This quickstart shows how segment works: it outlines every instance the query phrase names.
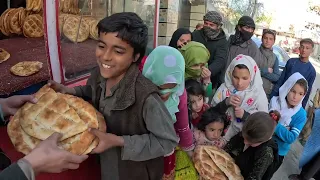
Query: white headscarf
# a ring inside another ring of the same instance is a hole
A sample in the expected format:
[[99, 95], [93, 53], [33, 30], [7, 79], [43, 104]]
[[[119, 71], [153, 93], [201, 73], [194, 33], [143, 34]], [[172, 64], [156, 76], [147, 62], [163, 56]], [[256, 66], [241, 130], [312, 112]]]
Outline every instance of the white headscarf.
[[286, 98], [288, 94], [292, 88], [296, 83], [299, 79], [304, 79], [307, 83], [306, 79], [299, 73], [297, 72], [293, 74], [287, 79], [287, 80], [279, 89], [279, 96], [275, 96], [271, 99], [270, 104], [270, 111], [272, 110], [276, 110], [280, 113], [281, 117], [279, 121], [279, 123], [285, 126], [289, 126], [292, 119], [290, 118], [294, 115], [299, 111], [302, 106], [302, 102], [304, 98], [305, 97], [303, 97], [298, 105], [292, 108], [288, 107], [287, 101]]
[[[253, 113], [259, 111], [263, 111], [268, 112], [268, 101], [263, 88], [263, 84], [260, 72], [256, 63], [250, 56], [240, 54], [234, 59], [232, 61], [226, 71], [225, 78], [225, 83], [222, 84], [217, 91], [212, 101], [212, 105], [214, 106], [228, 97], [233, 94], [240, 96], [242, 101], [240, 107], [249, 113]], [[237, 91], [235, 87], [233, 86], [232, 81], [232, 74], [236, 66], [241, 64], [245, 65], [249, 70], [251, 78], [251, 81], [249, 85], [245, 90], [241, 91]], [[234, 110], [231, 106], [226, 113], [231, 116], [232, 120], [234, 119], [234, 113], [229, 112]]]

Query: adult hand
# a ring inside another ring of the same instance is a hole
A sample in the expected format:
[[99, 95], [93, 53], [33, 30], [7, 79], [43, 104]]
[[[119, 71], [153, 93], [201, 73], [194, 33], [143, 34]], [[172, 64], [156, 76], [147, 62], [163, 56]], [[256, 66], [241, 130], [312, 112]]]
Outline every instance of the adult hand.
[[226, 99], [226, 103], [228, 106], [232, 106], [236, 107], [240, 106], [241, 102], [241, 98], [239, 96], [235, 95], [232, 95]]
[[57, 92], [65, 94], [75, 95], [76, 92], [75, 92], [74, 88], [70, 88], [54, 81], [50, 80], [49, 79], [48, 84], [50, 87], [51, 88]]
[[243, 109], [239, 107], [236, 107], [234, 108], [235, 112], [235, 116], [238, 118], [242, 118], [244, 114], [244, 110]]
[[50, 137], [38, 144], [36, 148], [32, 150], [29, 154], [24, 157], [23, 159], [27, 160], [32, 166], [33, 170], [34, 170], [35, 174], [42, 172], [57, 173], [70, 169], [75, 169], [79, 168], [79, 164], [89, 157], [87, 156], [89, 155], [79, 155], [73, 154], [67, 151], [60, 149], [57, 144], [59, 140], [62, 136], [62, 134], [57, 133], [53, 133]]
[[273, 68], [268, 68], [268, 72], [271, 73], [273, 73]]
[[12, 96], [8, 98], [2, 99], [0, 99], [0, 103], [2, 108], [2, 110], [4, 117], [12, 115], [14, 115], [17, 111], [22, 106], [26, 103], [28, 102], [32, 103], [36, 103], [37, 101], [37, 99], [32, 95], [15, 95], [17, 96]]
[[202, 68], [201, 76], [205, 84], [206, 82], [207, 84], [210, 83], [211, 79], [210, 81], [211, 73], [211, 71], [207, 68], [204, 66]]
[[93, 149], [91, 153], [101, 153], [110, 148], [120, 146], [124, 146], [124, 139], [120, 136], [115, 135], [110, 133], [106, 133], [93, 128], [91, 128], [90, 131], [90, 133], [94, 134], [99, 139], [99, 143], [97, 147], [94, 149]]

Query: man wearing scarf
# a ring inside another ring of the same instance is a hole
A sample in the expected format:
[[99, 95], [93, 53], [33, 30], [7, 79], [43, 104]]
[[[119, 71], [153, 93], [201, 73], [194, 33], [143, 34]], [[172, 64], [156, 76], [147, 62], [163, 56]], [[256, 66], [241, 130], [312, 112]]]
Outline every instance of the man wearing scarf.
[[222, 28], [222, 16], [217, 12], [213, 11], [209, 11], [203, 18], [204, 22], [202, 29], [194, 31], [192, 34], [194, 41], [201, 43], [206, 46], [210, 53], [210, 58], [208, 62], [209, 67], [208, 67], [211, 72], [211, 80], [213, 88], [218, 88], [223, 81], [224, 77], [224, 71], [223, 71], [226, 67], [227, 56], [228, 52], [228, 44], [225, 33]]
[[246, 55], [251, 57], [255, 60], [257, 64], [260, 64], [261, 60], [261, 54], [257, 46], [251, 39], [253, 35], [255, 28], [255, 23], [253, 19], [251, 17], [247, 16], [242, 16], [239, 20], [237, 25], [235, 28], [235, 34], [230, 36], [229, 41], [229, 52], [227, 62], [225, 69], [226, 69], [234, 58], [240, 54]]
[[268, 98], [268, 100], [273, 87], [273, 84], [277, 82], [281, 74], [281, 73], [279, 69], [279, 61], [276, 56], [273, 52], [273, 48], [272, 48], [275, 42], [276, 35], [276, 31], [275, 30], [267, 29], [263, 29], [262, 42], [262, 43], [259, 49], [262, 55], [262, 60], [258, 65], [259, 69], [260, 69], [263, 82], [263, 87]]

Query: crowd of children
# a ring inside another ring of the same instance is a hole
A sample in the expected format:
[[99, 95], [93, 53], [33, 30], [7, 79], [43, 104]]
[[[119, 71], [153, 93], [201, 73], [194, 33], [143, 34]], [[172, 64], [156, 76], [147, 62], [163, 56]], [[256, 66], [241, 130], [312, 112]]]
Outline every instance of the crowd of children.
[[[89, 100], [105, 116], [108, 132], [97, 135], [93, 129], [92, 131], [100, 140], [98, 147], [92, 151], [100, 154], [102, 180], [115, 180], [134, 179], [145, 180], [174, 179], [177, 170], [175, 164], [184, 164], [175, 155], [188, 154], [187, 158], [192, 157], [192, 152], [196, 146], [207, 145], [217, 146], [230, 154], [235, 160], [245, 180], [269, 180], [282, 163], [289, 150], [291, 145], [298, 137], [306, 121], [306, 113], [303, 102], [310, 92], [314, 80], [312, 66], [308, 61], [307, 49], [313, 47], [312, 41], [303, 40], [301, 46], [307, 50], [303, 51], [300, 58], [290, 60], [270, 96], [266, 96], [264, 81], [261, 72], [267, 74], [273, 64], [268, 66], [266, 72], [259, 68], [259, 64], [264, 57], [257, 55], [261, 52], [255, 46], [254, 58], [247, 54], [236, 54], [227, 65], [224, 75], [224, 82], [215, 87], [211, 83], [212, 75], [209, 66], [212, 55], [206, 46], [201, 43], [193, 41], [192, 33], [185, 29], [179, 29], [174, 33], [169, 46], [157, 46], [148, 56], [144, 56], [147, 43], [147, 28], [139, 16], [133, 13], [117, 13], [103, 19], [98, 23], [99, 37], [96, 53], [98, 68], [92, 73], [87, 85], [73, 88], [69, 88], [54, 82], [50, 83], [51, 87], [60, 92], [75, 95]], [[236, 35], [232, 37], [232, 48], [249, 42], [255, 26], [253, 22], [245, 16], [239, 22]], [[196, 34], [205, 31], [212, 41], [219, 35], [205, 22], [216, 18], [217, 14], [210, 12], [205, 18], [204, 30], [196, 30]], [[271, 58], [275, 58], [270, 52], [271, 46], [265, 47], [260, 50]], [[296, 63], [304, 64], [308, 69], [302, 70], [310, 73], [305, 77], [306, 73], [299, 71]], [[265, 30], [266, 35], [271, 34], [275, 40], [275, 34]]]

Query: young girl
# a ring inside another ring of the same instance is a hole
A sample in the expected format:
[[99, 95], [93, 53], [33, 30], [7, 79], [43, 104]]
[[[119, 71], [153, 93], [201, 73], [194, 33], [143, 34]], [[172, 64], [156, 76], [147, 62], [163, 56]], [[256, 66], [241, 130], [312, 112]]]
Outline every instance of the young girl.
[[202, 44], [197, 42], [192, 41], [185, 45], [179, 49], [185, 60], [185, 78], [186, 80], [190, 79], [194, 79], [202, 83], [204, 89], [205, 89], [206, 93], [206, 97], [210, 97], [212, 93], [212, 84], [210, 79], [211, 73], [209, 69], [206, 66], [210, 57], [210, 54], [207, 48]]
[[297, 139], [301, 131], [305, 124], [307, 118], [306, 111], [303, 109], [302, 104], [303, 99], [307, 91], [308, 86], [307, 82], [303, 76], [299, 73], [293, 73], [288, 79], [279, 89], [279, 95], [272, 98], [270, 102], [270, 110], [275, 110], [280, 111], [281, 117], [277, 126], [276, 126], [274, 138], [277, 143], [279, 147], [280, 162], [279, 167], [290, 149], [290, 145]]
[[201, 84], [197, 81], [193, 79], [190, 79], [185, 82], [186, 89], [188, 94], [189, 105], [190, 115], [190, 120], [193, 127], [197, 127], [202, 115], [209, 107], [209, 105], [204, 102], [205, 94], [205, 92]]
[[224, 131], [228, 125], [228, 123], [226, 115], [218, 113], [216, 109], [213, 107], [205, 111], [201, 117], [201, 119], [198, 125], [194, 130], [194, 137], [195, 145], [211, 145], [216, 146], [220, 148], [222, 148], [223, 144], [222, 136]]
[[225, 151], [229, 153], [235, 160], [235, 162], [241, 170], [241, 173], [245, 180], [270, 180], [277, 168], [276, 167], [279, 161], [278, 150], [277, 145], [272, 138], [273, 133], [276, 126], [276, 121], [279, 119], [273, 119], [268, 113], [262, 112], [257, 112], [250, 115], [243, 125], [242, 131], [232, 138], [225, 147]]
[[243, 124], [249, 115], [255, 112], [260, 111], [268, 112], [268, 102], [267, 98], [263, 89], [261, 75], [256, 63], [250, 56], [238, 55], [231, 63], [227, 69], [225, 76], [225, 82], [218, 89], [212, 101], [212, 105], [217, 107], [220, 113], [226, 113], [231, 123], [224, 137], [225, 140], [228, 141], [235, 135], [239, 133], [242, 129]]
[[[179, 109], [180, 101], [179, 97], [183, 95], [185, 91], [184, 88], [184, 79], [185, 63], [183, 58], [180, 52], [172, 47], [166, 46], [159, 46], [155, 49], [154, 49], [148, 57], [143, 68], [142, 74], [156, 85], [157, 85], [160, 91], [161, 97], [172, 118], [172, 123], [175, 124], [175, 128], [177, 133], [180, 138], [179, 144], [183, 149], [188, 148], [193, 149], [192, 133], [189, 127], [188, 119], [187, 115], [183, 118], [177, 118], [176, 113], [179, 113]], [[164, 175], [163, 179], [172, 179], [174, 176], [175, 162], [175, 158], [174, 149], [172, 149], [172, 153], [166, 155], [164, 160], [165, 166]], [[185, 108], [187, 105], [185, 102]]]

